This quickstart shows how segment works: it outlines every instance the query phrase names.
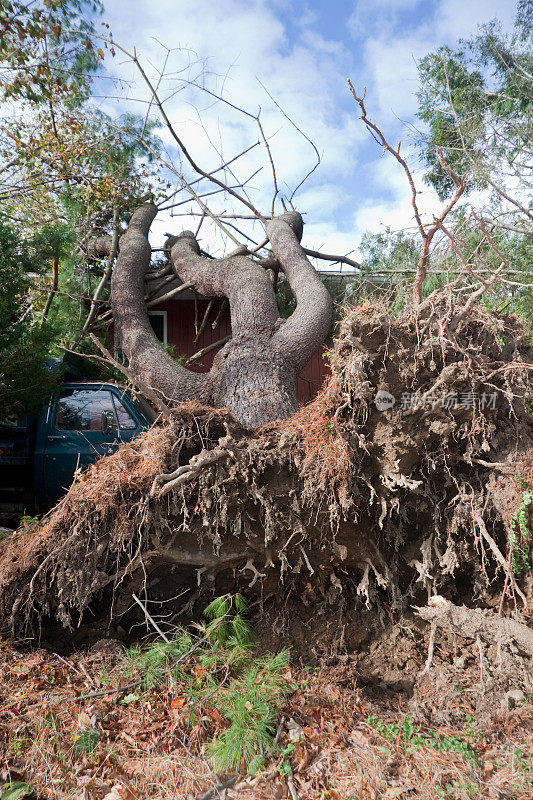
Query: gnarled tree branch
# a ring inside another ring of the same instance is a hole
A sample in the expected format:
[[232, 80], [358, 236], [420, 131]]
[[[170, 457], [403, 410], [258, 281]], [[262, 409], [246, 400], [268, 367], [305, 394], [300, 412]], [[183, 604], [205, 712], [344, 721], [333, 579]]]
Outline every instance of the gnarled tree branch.
[[208, 397], [206, 376], [194, 373], [181, 367], [161, 346], [150, 325], [144, 298], [144, 278], [150, 264], [151, 251], [148, 239], [150, 226], [157, 213], [155, 205], [146, 202], [135, 211], [125, 234], [120, 238], [120, 250], [111, 281], [111, 301], [115, 325], [120, 339], [120, 346], [130, 362], [130, 368], [147, 384], [163, 395], [166, 400], [177, 402], [194, 399], [206, 402]]

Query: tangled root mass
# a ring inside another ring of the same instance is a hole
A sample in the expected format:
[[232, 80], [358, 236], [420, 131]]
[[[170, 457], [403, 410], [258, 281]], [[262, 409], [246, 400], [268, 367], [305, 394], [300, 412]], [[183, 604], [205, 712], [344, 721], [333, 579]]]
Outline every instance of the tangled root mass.
[[445, 292], [426, 299], [415, 318], [411, 311], [394, 320], [385, 307], [370, 303], [347, 313], [329, 357], [333, 374], [318, 397], [289, 420], [246, 432], [227, 413], [192, 405], [180, 408], [170, 420], [100, 461], [79, 479], [45, 522], [2, 543], [0, 554], [0, 626], [5, 631], [28, 634], [55, 620], [67, 629], [83, 626], [87, 619], [120, 620], [141, 586], [168, 598], [187, 587], [191, 601], [205, 591], [243, 591], [266, 600], [270, 595], [334, 602], [349, 595], [356, 605], [396, 612], [433, 594], [490, 605], [496, 593], [521, 606], [526, 605], [528, 590], [510, 570], [509, 517], [519, 504], [520, 488], [516, 475], [533, 481], [533, 419], [525, 409], [533, 362], [533, 349], [522, 340], [519, 322], [462, 305], [453, 294]]

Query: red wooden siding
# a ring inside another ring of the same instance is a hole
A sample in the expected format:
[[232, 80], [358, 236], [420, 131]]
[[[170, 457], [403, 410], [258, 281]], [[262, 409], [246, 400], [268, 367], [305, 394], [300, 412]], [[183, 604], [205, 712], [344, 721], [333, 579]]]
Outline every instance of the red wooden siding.
[[[230, 314], [228, 307], [214, 330], [212, 326], [221, 308], [222, 299], [215, 299], [207, 325], [195, 345], [195, 306], [194, 299], [184, 298], [175, 298], [155, 307], [150, 311], [167, 311], [167, 344], [174, 346], [175, 357], [182, 356], [189, 357], [198, 351], [231, 334]], [[297, 378], [296, 385], [297, 396], [300, 404], [305, 404], [317, 394], [329, 372], [329, 364], [322, 358], [323, 348], [319, 349]], [[218, 348], [207, 354], [200, 360], [189, 366], [190, 369], [199, 372], [205, 372], [210, 369], [214, 357], [218, 351]], [[200, 298], [197, 301], [197, 325], [201, 325], [209, 300]]]

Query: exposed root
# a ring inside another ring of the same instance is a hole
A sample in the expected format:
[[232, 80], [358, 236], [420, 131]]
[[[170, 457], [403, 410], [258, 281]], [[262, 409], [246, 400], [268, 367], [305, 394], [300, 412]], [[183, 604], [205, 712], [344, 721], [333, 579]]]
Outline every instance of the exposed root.
[[431, 599], [427, 607], [417, 608], [416, 610], [420, 617], [433, 625], [440, 627], [476, 641], [481, 649], [481, 641], [512, 651], [518, 651], [533, 660], [533, 630], [515, 619], [503, 618], [488, 610], [472, 609], [465, 606], [457, 606], [438, 596]]
[[367, 304], [347, 314], [331, 356], [332, 377], [318, 397], [287, 421], [251, 432], [243, 430], [227, 412], [191, 405], [180, 408], [167, 421], [89, 469], [43, 524], [0, 543], [0, 625], [4, 631], [36, 632], [51, 619], [73, 629], [91, 615], [102, 621], [122, 620], [140, 586], [158, 586], [158, 597], [171, 597], [184, 589], [222, 592], [238, 588], [262, 598], [275, 596], [284, 604], [293, 595], [306, 602], [346, 602], [380, 608], [385, 617], [438, 592], [460, 603], [465, 594], [482, 603], [503, 592], [501, 605], [530, 602], [531, 587], [512, 574], [508, 520], [519, 504], [521, 489], [515, 475], [533, 476], [533, 424], [523, 402], [531, 384], [533, 349], [522, 340], [518, 321], [463, 306], [450, 291], [424, 300], [415, 319], [409, 312], [394, 320], [383, 306]]

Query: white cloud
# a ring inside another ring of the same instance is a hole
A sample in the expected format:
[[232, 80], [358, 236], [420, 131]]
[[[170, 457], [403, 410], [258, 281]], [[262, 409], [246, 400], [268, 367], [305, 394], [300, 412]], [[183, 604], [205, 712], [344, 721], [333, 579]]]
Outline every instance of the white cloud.
[[[167, 55], [164, 47], [191, 48], [205, 65], [207, 85], [222, 92], [228, 100], [254, 114], [261, 105], [261, 119], [275, 159], [280, 192], [287, 197], [314, 163], [314, 152], [259, 85], [258, 78], [291, 118], [315, 142], [323, 162], [298, 194], [297, 205], [306, 215], [305, 241], [309, 246], [342, 253], [355, 248], [364, 229], [379, 230], [382, 223], [396, 229], [414, 224], [409, 189], [402, 173], [391, 158], [378, 158], [379, 150], [358, 118], [358, 111], [345, 86], [349, 75], [358, 89], [367, 88], [367, 110], [395, 145], [407, 136], [398, 117], [409, 121], [416, 109], [417, 59], [444, 43], [453, 45], [458, 37], [473, 34], [478, 24], [498, 15], [510, 27], [513, 9], [497, 0], [357, 0], [349, 25], [354, 39], [348, 40], [345, 19], [334, 5], [328, 13], [327, 35], [319, 28], [324, 12], [315, 0], [300, 5], [280, 0], [136, 0], [128, 13], [120, 0], [106, 0], [106, 14], [116, 41], [131, 49], [134, 45], [153, 82]], [[166, 104], [170, 118], [200, 164], [211, 170], [259, 138], [255, 121], [184, 85]], [[263, 144], [233, 166], [241, 180], [262, 166], [249, 187], [253, 203], [268, 213], [272, 194], [272, 176]], [[179, 71], [189, 57], [198, 75], [195, 57], [184, 50], [171, 52], [165, 69], [174, 75], [161, 83], [161, 94], [167, 97], [178, 88]], [[123, 79], [133, 82], [129, 97], [150, 97], [131, 65], [119, 56], [109, 65]], [[159, 239], [164, 231], [188, 227], [194, 229], [198, 219], [160, 217], [153, 225]], [[219, 249], [211, 224], [201, 228], [205, 242]], [[430, 213], [436, 201], [425, 188], [420, 200]], [[169, 152], [175, 152], [175, 144], [166, 128], [160, 131]], [[141, 111], [147, 107], [130, 102], [131, 107]], [[217, 155], [208, 139], [223, 152]]]
[[479, 25], [489, 22], [494, 19], [500, 20], [504, 31], [511, 31], [515, 15], [515, 4], [510, 2], [502, 2], [502, 0], [464, 0], [444, 0], [436, 16], [437, 27], [436, 32], [437, 36], [453, 41], [460, 38], [466, 38], [476, 32]]
[[417, 62], [425, 55], [443, 45], [455, 46], [459, 38], [468, 38], [476, 33], [479, 26], [496, 18], [501, 20], [504, 31], [511, 31], [514, 15], [514, 4], [493, 0], [440, 0], [422, 4], [414, 0], [380, 0], [376, 3], [362, 0], [355, 3], [354, 11], [350, 20], [350, 28], [354, 37], [360, 37], [364, 32], [365, 66], [358, 88], [362, 88], [361, 82], [369, 88], [369, 104], [377, 99], [381, 119], [391, 122], [396, 118], [404, 119], [413, 115], [417, 108], [416, 93], [419, 84]]

